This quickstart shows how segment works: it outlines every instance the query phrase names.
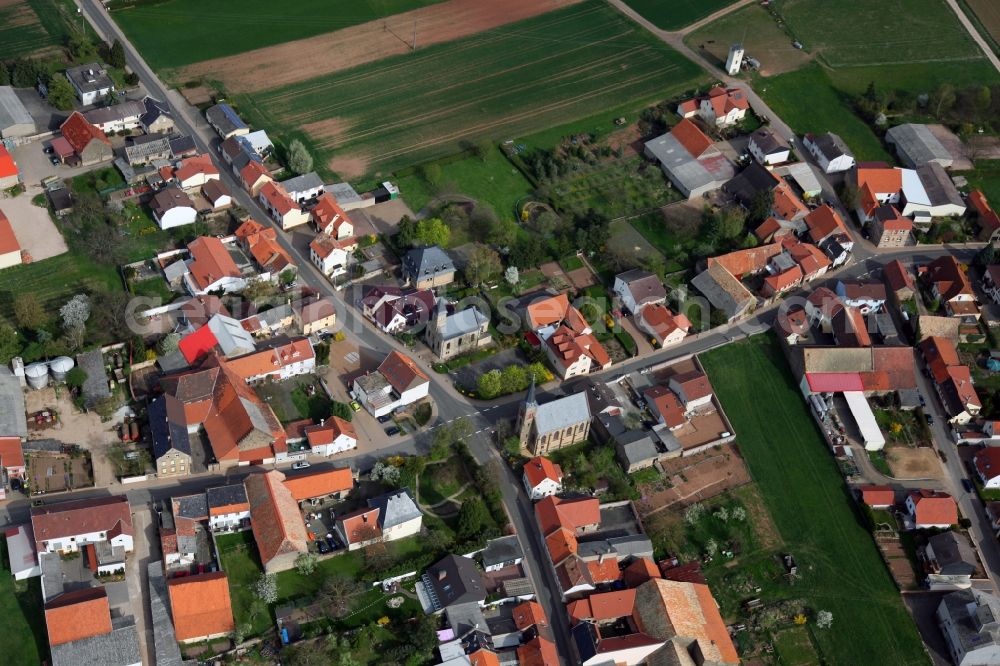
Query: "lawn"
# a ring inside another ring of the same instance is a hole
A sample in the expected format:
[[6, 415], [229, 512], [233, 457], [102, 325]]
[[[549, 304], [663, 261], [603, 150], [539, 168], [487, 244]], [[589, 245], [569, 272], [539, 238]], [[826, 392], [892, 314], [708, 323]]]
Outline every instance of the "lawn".
[[[825, 70], [814, 64], [799, 70], [767, 78], [754, 86], [775, 113], [788, 123], [799, 134], [809, 132], [818, 133], [830, 131], [840, 136], [860, 161], [884, 161], [892, 163], [892, 159], [870, 127], [854, 114], [848, 103], [833, 86]], [[808, 98], [808, 105], [802, 102]]]
[[33, 666], [47, 660], [49, 656], [48, 644], [42, 600], [40, 578], [36, 577], [23, 581], [15, 581], [9, 570], [6, 540], [0, 546], [0, 612], [5, 619], [0, 626], [0, 651], [4, 655], [3, 662], [12, 666]]
[[530, 194], [532, 187], [523, 174], [510, 163], [497, 147], [491, 146], [482, 157], [465, 157], [461, 159], [447, 159], [434, 162], [440, 170], [440, 176], [436, 185], [429, 183], [422, 168], [405, 170], [396, 181], [403, 197], [413, 211], [419, 211], [441, 192], [457, 192], [489, 205], [499, 216], [510, 219], [516, 219], [516, 203]]
[[666, 30], [677, 30], [693, 23], [733, 3], [735, 0], [627, 0], [628, 5], [659, 28]]
[[419, 497], [421, 503], [426, 505], [433, 506], [443, 502], [468, 484], [471, 480], [459, 457], [453, 456], [443, 462], [429, 464], [420, 476]]
[[[815, 632], [821, 659], [830, 664], [914, 664], [929, 663], [917, 632], [860, 516], [855, 512], [849, 492], [791, 376], [789, 368], [772, 334], [766, 334], [704, 354], [701, 359], [739, 437], [738, 444], [786, 548], [794, 555], [803, 574], [794, 588], [786, 586], [787, 594], [793, 594], [812, 608], [832, 611], [834, 618], [834, 629]], [[765, 396], [770, 409], [761, 409], [760, 396]]]
[[236, 533], [220, 535], [216, 539], [218, 547], [221, 566], [228, 578], [234, 618], [237, 625], [248, 624], [253, 628], [250, 634], [256, 635], [265, 632], [271, 624], [271, 615], [269, 610], [253, 612], [253, 607], [256, 600], [252, 591], [252, 586], [262, 573], [262, 569], [254, 539], [251, 530]]
[[[833, 3], [810, 0], [783, 0], [778, 9], [797, 39], [823, 62], [834, 68], [888, 64], [970, 61], [983, 59], [983, 55], [944, 0], [892, 0], [876, 3], [869, 0], [839, 0]], [[880, 33], [884, 38], [873, 40], [869, 37]]]
[[0, 272], [0, 317], [13, 325], [13, 300], [18, 294], [30, 292], [35, 295], [46, 312], [54, 313], [74, 295], [88, 291], [109, 290], [113, 291], [123, 289], [122, 280], [115, 266], [98, 263], [87, 255], [70, 252], [41, 261], [8, 268]]
[[662, 170], [640, 157], [612, 159], [584, 166], [566, 176], [544, 181], [541, 191], [557, 210], [579, 215], [593, 209], [612, 219], [645, 212], [665, 205], [681, 198], [663, 174]]
[[984, 193], [992, 205], [1000, 204], [1000, 161], [986, 160], [976, 162], [974, 171], [960, 172], [968, 181], [970, 190], [979, 189]]
[[235, 95], [249, 122], [287, 135], [303, 131], [328, 168], [348, 178], [394, 170], [458, 152], [466, 142], [499, 141], [591, 116], [616, 105], [650, 103], [692, 87], [703, 78], [698, 68], [600, 0], [588, 0], [577, 5], [493, 30], [486, 34], [428, 47], [416, 55], [399, 56], [251, 96]]
[[214, 0], [209, 7], [200, 0], [170, 0], [166, 2], [115, 3], [114, 18], [151, 66], [158, 69], [180, 67], [194, 63], [327, 33], [387, 16], [434, 4], [442, 0], [301, 0], [279, 7], [265, 0]]
[[775, 648], [784, 666], [808, 666], [818, 662], [818, 657], [810, 639], [808, 630], [804, 627], [793, 627], [777, 632], [774, 637]]

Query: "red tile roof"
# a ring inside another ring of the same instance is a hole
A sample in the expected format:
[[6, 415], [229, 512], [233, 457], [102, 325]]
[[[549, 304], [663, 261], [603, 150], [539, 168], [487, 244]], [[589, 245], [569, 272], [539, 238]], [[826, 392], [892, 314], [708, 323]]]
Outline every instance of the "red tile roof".
[[300, 208], [295, 201], [280, 184], [270, 181], [262, 186], [259, 193], [278, 214], [283, 216], [292, 210], [296, 210]]
[[481, 648], [468, 655], [471, 665], [472, 666], [500, 666], [500, 661], [496, 653], [484, 648]]
[[867, 184], [874, 194], [885, 196], [894, 194], [902, 190], [902, 171], [893, 167], [883, 166], [863, 166], [859, 165], [857, 169], [857, 186], [860, 191]]
[[322, 424], [309, 425], [303, 428], [303, 432], [309, 443], [311, 448], [331, 443], [336, 440], [339, 436], [344, 435], [350, 438], [357, 440], [357, 436], [353, 423], [347, 421], [337, 416], [332, 415]]
[[672, 382], [676, 382], [688, 401], [692, 401], [710, 396], [714, 393], [710, 382], [706, 374], [698, 370], [692, 370], [675, 375], [671, 379]]
[[180, 641], [185, 641], [232, 632], [235, 628], [227, 575], [222, 571], [169, 579], [167, 585], [176, 637]]
[[250, 188], [263, 177], [271, 181], [271, 177], [267, 169], [261, 164], [252, 160], [240, 171], [240, 177], [245, 187]]
[[710, 148], [712, 147], [712, 140], [707, 136], [691, 121], [687, 119], [683, 119], [672, 128], [670, 132], [673, 136], [694, 158], [698, 158]]
[[589, 333], [585, 334], [578, 334], [566, 325], [560, 325], [558, 329], [550, 336], [546, 343], [560, 363], [565, 367], [569, 367], [584, 355], [588, 356], [596, 365], [603, 368], [611, 362], [610, 356], [594, 335]]
[[799, 265], [794, 265], [792, 268], [776, 275], [769, 275], [764, 278], [764, 290], [767, 295], [775, 295], [792, 288], [801, 283], [803, 276], [803, 272]]
[[64, 122], [60, 128], [62, 135], [69, 143], [77, 154], [81, 154], [92, 141], [98, 140], [110, 146], [111, 142], [102, 130], [86, 121], [81, 113], [74, 111], [68, 119]]
[[680, 328], [686, 334], [692, 325], [686, 316], [682, 314], [674, 314], [662, 304], [647, 304], [640, 310], [639, 318], [647, 331], [652, 332], [661, 340], [665, 339]]
[[331, 255], [336, 250], [346, 250], [345, 245], [334, 237], [326, 234], [320, 234], [313, 239], [310, 243], [310, 249], [316, 253], [321, 259], [325, 259]]
[[519, 666], [556, 666], [560, 663], [559, 658], [554, 642], [541, 635], [536, 635], [533, 639], [519, 646], [516, 652]]
[[566, 293], [556, 295], [535, 301], [527, 305], [526, 310], [528, 320], [531, 328], [536, 329], [563, 321], [570, 307], [569, 299]]
[[735, 88], [726, 88], [722, 86], [716, 86], [710, 90], [706, 98], [711, 105], [716, 116], [724, 116], [734, 109], [740, 109], [745, 110], [749, 108], [749, 104], [747, 99], [742, 90]]
[[883, 278], [892, 292], [897, 292], [907, 288], [911, 290], [915, 290], [915, 285], [911, 275], [904, 266], [901, 261], [897, 259], [886, 264], [883, 268]]
[[974, 462], [977, 469], [984, 479], [988, 481], [1000, 475], [1000, 447], [989, 447], [989, 446], [976, 452], [974, 456]]
[[284, 485], [285, 475], [275, 469], [269, 472], [251, 474], [245, 481], [247, 496], [250, 505], [252, 530], [262, 562], [266, 564], [279, 555], [298, 552], [305, 553], [308, 548], [308, 538], [301, 513], [291, 491]]
[[378, 370], [395, 390], [401, 394], [405, 391], [416, 386], [429, 382], [429, 378], [416, 364], [412, 359], [394, 350], [381, 363]]
[[19, 175], [19, 171], [12, 157], [5, 146], [0, 143], [0, 179]]
[[952, 525], [958, 522], [957, 506], [953, 498], [948, 494], [943, 492], [922, 489], [910, 492], [909, 497], [913, 499], [916, 510], [915, 519], [917, 526], [926, 525]]
[[518, 630], [522, 631], [536, 625], [543, 627], [548, 626], [547, 618], [542, 608], [538, 602], [534, 601], [526, 601], [515, 606], [512, 612], [513, 619]]
[[339, 205], [335, 197], [331, 194], [327, 192], [322, 195], [318, 198], [316, 206], [312, 209], [311, 214], [314, 222], [321, 231], [332, 234], [336, 236], [339, 229], [344, 223], [353, 224], [347, 214]]
[[25, 467], [25, 463], [22, 446], [20, 437], [12, 436], [4, 436], [0, 438], [0, 463], [5, 468]]
[[595, 560], [587, 561], [586, 564], [590, 580], [595, 586], [604, 583], [609, 583], [621, 579], [622, 574], [616, 557], [608, 557], [603, 560]]
[[361, 509], [338, 518], [343, 533], [349, 544], [360, 542], [381, 536], [381, 527], [378, 522], [379, 508], [373, 508]]
[[284, 486], [289, 489], [296, 502], [325, 496], [351, 490], [355, 484], [351, 468], [334, 468], [334, 469], [303, 473], [285, 477]]
[[20, 252], [21, 248], [13, 230], [12, 225], [1, 209], [0, 211], [0, 255], [16, 252]]
[[948, 377], [947, 368], [960, 365], [960, 361], [957, 349], [953, 342], [946, 338], [935, 336], [931, 336], [922, 341], [918, 345], [935, 382], [944, 383]]
[[718, 606], [707, 585], [666, 580], [651, 580], [643, 585], [653, 587], [658, 594], [662, 604], [655, 607], [656, 615], [664, 615], [677, 636], [697, 642], [697, 647], [705, 662], [732, 664], [740, 663], [739, 657], [721, 616]]
[[596, 525], [600, 523], [600, 502], [595, 498], [563, 499], [553, 496], [549, 496], [535, 504], [536, 515], [544, 533], [563, 527], [574, 531], [590, 525]]
[[894, 504], [895, 500], [895, 493], [891, 486], [884, 486], [871, 485], [860, 487], [862, 501], [867, 505], [871, 507], [888, 506]]
[[672, 429], [678, 427], [686, 423], [684, 408], [675, 394], [665, 386], [659, 385], [648, 388], [644, 393], [647, 403], [652, 405], [651, 411], [663, 417], [665, 424]]
[[242, 274], [220, 239], [213, 237], [198, 237], [187, 246], [192, 259], [189, 269], [195, 282], [200, 289], [205, 289], [218, 280], [225, 277], [241, 278]]
[[790, 257], [795, 261], [801, 270], [803, 275], [803, 279], [808, 280], [830, 267], [832, 262], [817, 246], [811, 243], [791, 243], [786, 240], [785, 244]]
[[112, 629], [109, 603], [106, 591], [103, 587], [92, 587], [63, 593], [45, 605], [45, 617], [50, 646], [58, 645], [110, 633]]
[[708, 265], [718, 264], [737, 279], [741, 279], [743, 276], [759, 272], [765, 269], [772, 258], [782, 252], [784, 248], [781, 243], [772, 243], [765, 245], [736, 251], [708, 259]]
[[772, 207], [779, 217], [786, 220], [792, 220], [808, 213], [809, 209], [794, 192], [785, 180], [779, 176], [779, 183], [773, 191], [773, 202]]
[[962, 264], [952, 255], [945, 255], [931, 262], [923, 274], [926, 281], [935, 286], [943, 302], [947, 302], [960, 296], [975, 296], [966, 272], [966, 266]]
[[524, 466], [523, 472], [529, 483], [532, 488], [536, 487], [545, 480], [549, 479], [559, 484], [562, 479], [562, 471], [559, 465], [555, 464], [547, 458], [541, 456], [537, 456], [527, 461]]
[[584, 599], [567, 605], [567, 610], [572, 621], [578, 622], [586, 620], [605, 621], [632, 615], [636, 594], [635, 589], [627, 589], [618, 591], [595, 593]]
[[273, 374], [288, 366], [315, 358], [315, 352], [311, 343], [307, 337], [300, 337], [287, 340], [284, 344], [267, 348], [229, 360], [228, 365], [238, 376], [246, 380], [264, 375]]
[[96, 532], [105, 532], [109, 539], [118, 534], [133, 535], [132, 516], [127, 497], [116, 495], [112, 496], [63, 502], [32, 508], [31, 513], [33, 531], [39, 551], [46, 550], [43, 544], [51, 540], [58, 539]]
[[219, 171], [214, 164], [210, 155], [204, 154], [189, 157], [182, 159], [174, 170], [173, 177], [181, 182], [198, 175], [202, 175], [206, 177], [214, 176], [219, 177]]
[[809, 213], [805, 218], [811, 240], [815, 243], [818, 243], [835, 233], [847, 233], [847, 229], [842, 219], [836, 211], [828, 205], [824, 204]]
[[625, 568], [623, 572], [625, 583], [631, 587], [636, 587], [647, 580], [662, 577], [659, 569], [654, 561], [647, 557], [641, 557], [636, 559]]

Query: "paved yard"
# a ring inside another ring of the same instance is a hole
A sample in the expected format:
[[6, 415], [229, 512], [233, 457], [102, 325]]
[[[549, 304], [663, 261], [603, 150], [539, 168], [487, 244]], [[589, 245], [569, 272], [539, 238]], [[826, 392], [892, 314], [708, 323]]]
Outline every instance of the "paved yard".
[[17, 239], [23, 251], [26, 251], [31, 261], [39, 261], [65, 253], [68, 248], [61, 234], [50, 217], [47, 208], [37, 206], [32, 203], [32, 198], [42, 192], [40, 187], [31, 185], [25, 193], [13, 198], [0, 195], [0, 208], [10, 221]]

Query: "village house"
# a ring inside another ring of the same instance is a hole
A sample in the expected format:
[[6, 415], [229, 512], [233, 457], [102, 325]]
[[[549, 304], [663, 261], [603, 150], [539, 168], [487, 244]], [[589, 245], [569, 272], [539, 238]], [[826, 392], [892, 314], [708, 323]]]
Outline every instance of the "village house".
[[523, 560], [523, 552], [517, 535], [513, 534], [488, 540], [482, 554], [483, 571], [487, 572], [498, 571], [508, 567], [519, 566]]
[[335, 528], [338, 538], [351, 550], [363, 548], [373, 543], [393, 541], [418, 534], [422, 526], [422, 513], [408, 490], [405, 488], [366, 500], [367, 508], [362, 508], [350, 513], [338, 516], [335, 523]]
[[886, 131], [885, 140], [888, 145], [894, 146], [901, 162], [909, 168], [914, 168], [927, 163], [934, 162], [945, 168], [950, 168], [955, 160], [951, 154], [934, 134], [930, 127], [925, 124], [904, 123], [890, 128]]
[[533, 382], [520, 408], [516, 428], [522, 453], [538, 456], [584, 441], [589, 434], [591, 418], [590, 406], [585, 393], [578, 393], [560, 398], [540, 405], [537, 401]]
[[110, 496], [98, 498], [60, 502], [31, 508], [31, 521], [37, 553], [73, 553], [90, 544], [107, 543], [113, 548], [120, 548], [126, 553], [132, 552], [134, 535], [131, 509], [126, 496]]
[[926, 577], [925, 585], [932, 590], [947, 590], [966, 589], [971, 586], [973, 576], [978, 570], [976, 554], [965, 535], [954, 531], [948, 531], [928, 537], [925, 547], [918, 549], [918, 559], [923, 566]]
[[262, 189], [266, 184], [274, 182], [267, 169], [260, 163], [253, 161], [249, 161], [239, 172], [239, 180], [247, 191], [255, 198], [259, 196]]
[[1000, 264], [993, 264], [986, 267], [984, 271], [981, 285], [983, 290], [991, 299], [995, 303], [1000, 304]]
[[171, 165], [165, 166], [159, 170], [159, 174], [165, 182], [174, 183], [184, 190], [195, 190], [202, 187], [210, 180], [220, 180], [220, 174], [210, 155], [204, 154], [183, 158]]
[[475, 351], [492, 343], [492, 339], [489, 329], [489, 318], [473, 306], [464, 310], [449, 313], [447, 301], [442, 297], [437, 303], [434, 316], [428, 322], [425, 338], [428, 345], [437, 357], [443, 362], [460, 355]]
[[197, 218], [197, 212], [191, 199], [183, 190], [175, 186], [169, 186], [155, 193], [149, 204], [154, 218], [161, 229], [169, 229], [194, 223]]
[[187, 271], [184, 275], [184, 285], [192, 296], [198, 296], [221, 290], [226, 293], [241, 291], [246, 285], [245, 277], [220, 239], [213, 237], [198, 237], [187, 246], [191, 257], [187, 262]]
[[611, 365], [610, 356], [594, 335], [590, 325], [579, 310], [569, 302], [568, 296], [564, 293], [533, 300], [524, 308], [528, 325], [541, 341], [546, 356], [560, 378], [565, 379], [574, 376], [589, 374], [592, 369], [605, 369]]
[[563, 488], [562, 484], [563, 476], [561, 467], [543, 456], [535, 456], [525, 463], [523, 469], [523, 482], [530, 499], [535, 500], [562, 492]]
[[142, 100], [145, 110], [140, 119], [140, 125], [146, 134], [151, 134], [163, 132], [173, 132], [175, 127], [175, 123], [166, 104], [148, 96]]
[[952, 592], [943, 596], [935, 614], [935, 617], [944, 637], [953, 662], [957, 666], [976, 666], [1000, 661], [1000, 599], [990, 593], [974, 589], [968, 589]]
[[113, 158], [111, 143], [103, 131], [86, 121], [83, 115], [74, 111], [60, 127], [61, 136], [52, 141], [53, 148], [63, 162], [78, 160], [81, 165], [85, 166], [107, 161]]
[[106, 133], [112, 133], [130, 131], [140, 127], [140, 118], [145, 112], [145, 106], [142, 101], [134, 100], [129, 100], [110, 106], [96, 108], [83, 113], [86, 120]]
[[883, 163], [871, 163], [859, 164], [854, 174], [854, 180], [858, 193], [857, 214], [862, 222], [869, 223], [879, 205], [889, 204], [894, 205], [902, 216], [912, 218], [916, 225], [926, 229], [934, 217], [962, 216], [966, 209], [965, 202], [943, 167], [935, 162], [930, 162], [911, 169], [892, 167]]
[[888, 294], [892, 296], [898, 308], [904, 302], [914, 298], [916, 294], [916, 287], [911, 274], [902, 263], [898, 259], [885, 264], [883, 268], [883, 278], [888, 290]]
[[841, 138], [835, 134], [828, 132], [820, 135], [807, 134], [803, 136], [802, 144], [809, 152], [823, 171], [828, 174], [846, 171], [855, 166], [855, 158]]
[[339, 204], [333, 194], [326, 192], [319, 196], [316, 204], [310, 212], [313, 224], [319, 233], [329, 235], [341, 241], [354, 236], [354, 225]]
[[279, 183], [271, 181], [265, 183], [260, 187], [257, 197], [259, 202], [273, 219], [285, 230], [304, 224], [309, 221], [309, 216]]
[[978, 236], [981, 241], [994, 242], [1000, 238], [1000, 216], [992, 208], [985, 194], [980, 190], [972, 190], [966, 199], [969, 205], [968, 214], [979, 224], [979, 232]]
[[168, 136], [161, 134], [148, 134], [128, 138], [125, 147], [125, 153], [126, 159], [131, 166], [147, 164], [155, 160], [169, 160], [173, 155]]
[[905, 506], [913, 525], [917, 529], [927, 529], [932, 528], [947, 529], [958, 522], [958, 514], [956, 502], [949, 494], [939, 491], [921, 489], [910, 492], [907, 496]]
[[836, 283], [836, 293], [846, 306], [858, 309], [862, 314], [866, 315], [871, 312], [876, 312], [881, 310], [885, 304], [887, 297], [885, 286], [879, 282], [845, 281], [841, 280]]
[[192, 452], [190, 439], [184, 415], [183, 403], [169, 396], [160, 396], [149, 402], [148, 411], [152, 450], [158, 478], [166, 478], [186, 475], [192, 472]]
[[951, 255], [945, 255], [928, 264], [922, 274], [922, 278], [926, 284], [930, 286], [932, 295], [942, 305], [949, 316], [959, 318], [974, 324], [980, 317], [980, 311], [976, 301], [976, 296], [967, 274], [967, 268]]
[[232, 207], [233, 203], [232, 194], [226, 185], [220, 180], [214, 179], [209, 179], [201, 188], [201, 195], [210, 206], [210, 212], [215, 212]]
[[0, 188], [7, 189], [16, 186], [20, 181], [20, 177], [19, 170], [12, 156], [4, 145], [0, 143]]
[[102, 586], [66, 590], [51, 598], [45, 599], [44, 609], [52, 666], [79, 666], [83, 664], [100, 664], [104, 666], [138, 666], [142, 663], [135, 621], [132, 616], [116, 614], [113, 618], [107, 590]]
[[293, 318], [296, 326], [302, 331], [303, 335], [311, 335], [328, 330], [336, 324], [336, 309], [333, 302], [328, 298], [322, 297], [318, 295], [301, 299], [292, 303]]
[[292, 199], [301, 205], [312, 199], [318, 198], [324, 191], [324, 184], [316, 172], [309, 172], [280, 182], [280, 184]]
[[314, 372], [316, 367], [315, 351], [308, 337], [289, 338], [277, 337], [264, 341], [255, 352], [234, 358], [229, 361], [229, 368], [248, 383], [258, 383], [266, 380], [281, 381], [291, 377]]
[[880, 248], [890, 248], [903, 247], [910, 244], [913, 227], [913, 223], [910, 219], [903, 217], [895, 207], [890, 204], [883, 204], [874, 208], [869, 217], [869, 228], [872, 241]]
[[614, 281], [612, 291], [620, 300], [623, 306], [629, 313], [636, 314], [646, 305], [665, 303], [667, 296], [666, 291], [658, 276], [651, 272], [640, 269], [633, 269], [617, 275]]
[[355, 475], [350, 467], [293, 472], [285, 477], [284, 484], [291, 493], [294, 499], [301, 504], [311, 500], [326, 499], [345, 499], [355, 487]]
[[183, 643], [202, 641], [229, 635], [236, 630], [231, 604], [228, 579], [225, 572], [218, 571], [177, 578], [170, 578], [167, 582], [174, 632], [178, 642]]
[[349, 247], [332, 236], [320, 235], [313, 239], [309, 244], [310, 258], [313, 264], [328, 278], [338, 277], [347, 273], [350, 256]]
[[3, 84], [0, 88], [0, 138], [10, 139], [33, 136], [37, 131], [35, 121], [16, 93], [13, 87]]
[[251, 474], [245, 479], [246, 493], [250, 507], [251, 527], [265, 573], [275, 573], [293, 568], [297, 557], [308, 552], [309, 539], [299, 507], [290, 490], [284, 485], [285, 475], [277, 470]]
[[92, 62], [69, 68], [65, 72], [65, 76], [70, 83], [82, 105], [87, 106], [97, 103], [115, 90], [114, 83], [108, 74], [106, 68], [96, 62]]
[[413, 360], [397, 351], [392, 351], [382, 362], [376, 371], [370, 372], [355, 379], [353, 385], [357, 401], [369, 411], [373, 416], [378, 417], [391, 413], [397, 409], [427, 397], [430, 383], [428, 376], [419, 368]]
[[210, 529], [214, 532], [220, 531], [224, 532], [250, 529], [250, 506], [244, 483], [235, 483], [228, 485], [206, 489], [206, 503], [208, 511], [208, 522]]
[[349, 422], [335, 415], [332, 415], [319, 423], [305, 427], [304, 432], [312, 454], [327, 457], [346, 451], [352, 450], [357, 447], [358, 441], [354, 426]]
[[240, 246], [253, 258], [262, 279], [276, 280], [282, 273], [288, 270], [295, 271], [297, 267], [288, 253], [279, 244], [277, 238], [277, 231], [272, 227], [266, 227], [249, 217], [245, 222], [238, 227], [234, 233]]
[[891, 486], [868, 485], [857, 488], [861, 498], [862, 502], [872, 509], [890, 509], [895, 503], [895, 492]]
[[1, 209], [0, 211], [0, 269], [21, 265], [24, 259], [20, 245], [13, 230], [11, 223]]
[[973, 455], [973, 463], [980, 481], [985, 488], [1000, 488], [1000, 447], [988, 447], [980, 449]]
[[455, 278], [455, 264], [444, 250], [436, 246], [411, 249], [403, 258], [402, 273], [405, 280], [413, 287], [418, 290], [435, 288], [451, 284]]
[[748, 146], [748, 152], [760, 163], [766, 166], [771, 166], [787, 162], [790, 157], [790, 148], [786, 141], [770, 128], [762, 127], [752, 133]]
[[698, 115], [708, 126], [723, 127], [729, 127], [737, 124], [744, 119], [749, 106], [748, 100], [742, 90], [735, 88], [726, 88], [722, 86], [718, 86], [711, 89], [705, 96], [687, 100], [679, 104], [677, 108], [677, 113], [681, 118], [688, 119]]
[[220, 136], [224, 140], [234, 136], [250, 134], [249, 128], [230, 105], [225, 103], [221, 103], [208, 108], [205, 112], [205, 116], [207, 121]]
[[661, 304], [652, 304], [641, 307], [635, 318], [637, 327], [649, 335], [656, 345], [663, 347], [671, 346], [680, 342], [686, 337], [692, 325], [686, 316], [681, 314], [675, 314]]
[[676, 393], [661, 384], [647, 388], [643, 393], [647, 408], [660, 425], [664, 425], [670, 430], [676, 430], [687, 423], [687, 413]]
[[435, 298], [432, 291], [428, 289], [405, 292], [395, 286], [365, 286], [361, 302], [362, 314], [380, 328], [383, 332], [395, 334], [410, 330], [418, 330], [430, 322], [434, 310]]

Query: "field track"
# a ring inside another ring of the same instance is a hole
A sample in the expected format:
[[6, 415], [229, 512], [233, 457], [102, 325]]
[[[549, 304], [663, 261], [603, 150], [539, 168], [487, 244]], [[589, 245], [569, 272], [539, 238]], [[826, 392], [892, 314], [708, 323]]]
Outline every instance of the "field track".
[[181, 81], [205, 77], [222, 81], [228, 91], [245, 93], [277, 88], [340, 71], [410, 51], [415, 25], [418, 48], [455, 40], [575, 4], [582, 0], [451, 0], [442, 3], [396, 15], [380, 20], [305, 39], [194, 64], [180, 71], [177, 77]]

